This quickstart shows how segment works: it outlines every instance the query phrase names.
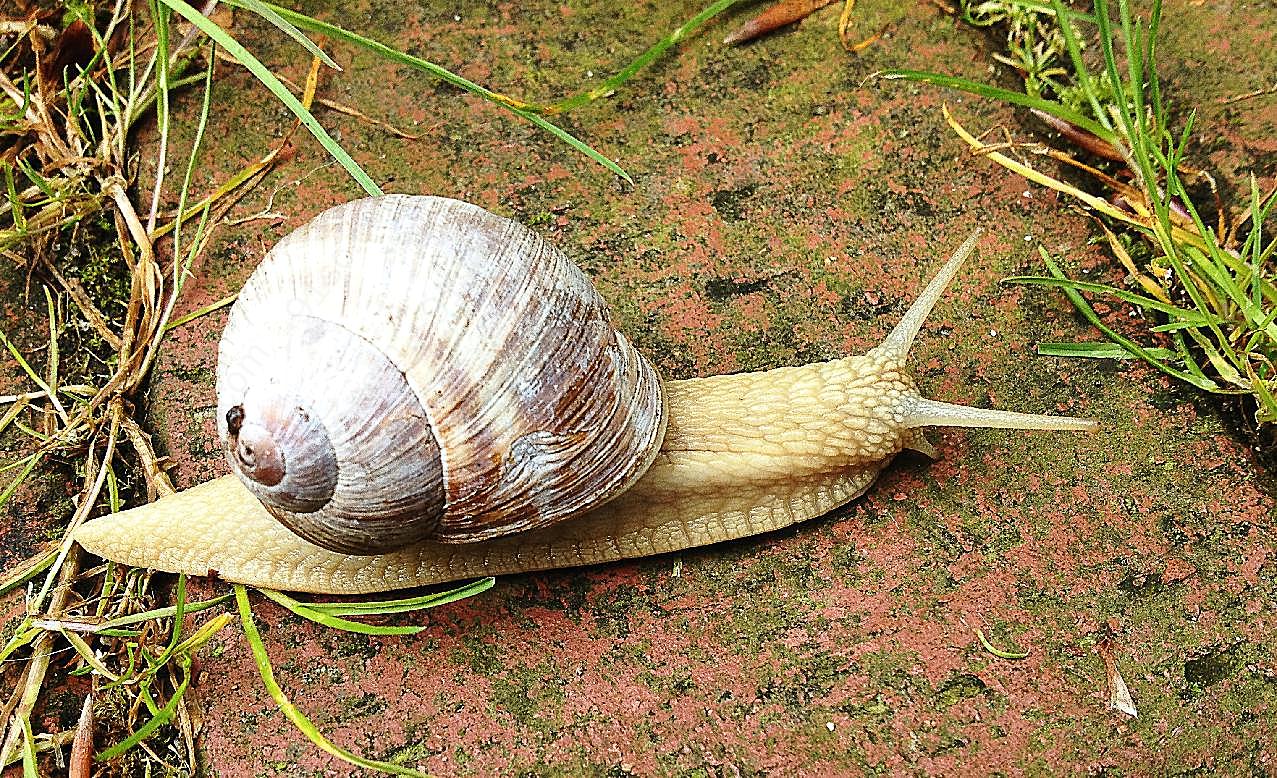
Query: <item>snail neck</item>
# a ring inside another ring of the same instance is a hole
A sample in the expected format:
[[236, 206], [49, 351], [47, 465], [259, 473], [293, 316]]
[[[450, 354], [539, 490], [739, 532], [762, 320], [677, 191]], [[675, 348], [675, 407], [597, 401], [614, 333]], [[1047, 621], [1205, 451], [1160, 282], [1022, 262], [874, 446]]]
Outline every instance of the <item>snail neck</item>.
[[777, 475], [787, 479], [885, 460], [900, 451], [909, 437], [903, 423], [903, 402], [917, 395], [912, 378], [905, 373], [898, 357], [876, 349], [866, 354], [794, 367], [668, 382], [667, 386], [670, 420], [662, 452], [704, 452], [707, 456], [756, 458], [757, 477], [765, 480]]

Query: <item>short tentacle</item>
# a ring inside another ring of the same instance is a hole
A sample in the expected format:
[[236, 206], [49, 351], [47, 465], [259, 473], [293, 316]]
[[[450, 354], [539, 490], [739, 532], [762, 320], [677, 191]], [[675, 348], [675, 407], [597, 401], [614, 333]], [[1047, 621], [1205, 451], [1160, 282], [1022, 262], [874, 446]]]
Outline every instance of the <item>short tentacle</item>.
[[977, 227], [935, 275], [911, 306], [900, 321], [879, 347], [879, 349], [894, 355], [902, 361], [907, 356], [916, 337], [936, 303], [943, 295], [951, 281], [964, 263], [974, 252], [978, 239], [984, 230]]

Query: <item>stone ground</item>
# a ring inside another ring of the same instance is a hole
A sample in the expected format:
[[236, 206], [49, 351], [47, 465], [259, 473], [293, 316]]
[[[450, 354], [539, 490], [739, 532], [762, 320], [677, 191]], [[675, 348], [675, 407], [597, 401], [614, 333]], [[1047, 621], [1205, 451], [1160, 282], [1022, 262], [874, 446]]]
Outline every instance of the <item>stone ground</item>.
[[[1277, 770], [1277, 666], [1269, 648], [1277, 631], [1277, 477], [1257, 461], [1221, 406], [1143, 366], [1036, 357], [1036, 342], [1095, 338], [1059, 294], [999, 286], [1004, 276], [1041, 271], [1035, 248], [1042, 243], [1075, 272], [1118, 282], [1088, 217], [988, 162], [969, 158], [939, 114], [945, 99], [968, 128], [1025, 127], [1026, 115], [937, 90], [868, 78], [895, 65], [989, 79], [994, 42], [923, 3], [898, 11], [881, 2], [856, 9], [865, 35], [890, 21], [890, 33], [857, 57], [838, 47], [836, 6], [760, 43], [728, 49], [718, 41], [750, 11], [728, 13], [606, 99], [571, 113], [564, 123], [634, 175], [631, 188], [520, 120], [422, 76], [331, 45], [345, 72], [327, 79], [320, 93], [423, 135], [412, 142], [327, 110], [318, 115], [387, 191], [442, 194], [470, 200], [534, 226], [581, 263], [613, 305], [619, 324], [670, 378], [766, 368], [863, 351], [880, 340], [940, 261], [978, 224], [987, 236], [921, 335], [912, 364], [925, 394], [954, 402], [1092, 416], [1103, 423], [1098, 435], [938, 431], [938, 461], [903, 455], [862, 499], [833, 515], [767, 537], [605, 567], [510, 577], [482, 596], [429, 614], [430, 629], [415, 638], [372, 639], [318, 628], [260, 599], [254, 605], [281, 684], [331, 738], [360, 752], [446, 774], [809, 774], [934, 773], [1271, 774]], [[616, 69], [695, 11], [698, 3], [474, 3], [428, 8], [371, 0], [358, 4], [309, 4], [307, 10], [436, 61], [512, 95], [551, 100]], [[1178, 111], [1199, 107], [1194, 159], [1238, 187], [1252, 171], [1269, 187], [1277, 170], [1277, 97], [1222, 104], [1220, 98], [1268, 86], [1277, 67], [1277, 8], [1175, 1], [1164, 12], [1163, 74]], [[358, 774], [310, 746], [271, 704], [239, 632], [226, 629], [202, 664], [197, 689], [203, 762], [211, 776]], [[237, 289], [270, 244], [324, 208], [358, 195], [357, 188], [305, 138], [293, 158], [231, 214], [282, 213], [220, 229], [179, 312], [190, 311]], [[156, 370], [146, 413], [181, 487], [225, 471], [215, 442], [213, 376], [223, 312], [177, 331]], [[245, 73], [221, 69], [200, 186], [211, 186], [273, 144], [290, 120]], [[258, 25], [236, 30], [267, 61], [300, 82], [308, 65], [297, 49]], [[48, 499], [12, 518], [6, 543], [15, 557], [49, 531]], [[1140, 716], [1108, 711], [1102, 644], [1111, 646]], [[1027, 660], [1004, 660], [981, 648], [977, 628], [997, 646], [1030, 651]], [[225, 591], [223, 583], [193, 582], [194, 597]], [[11, 322], [23, 279], [8, 278]]]

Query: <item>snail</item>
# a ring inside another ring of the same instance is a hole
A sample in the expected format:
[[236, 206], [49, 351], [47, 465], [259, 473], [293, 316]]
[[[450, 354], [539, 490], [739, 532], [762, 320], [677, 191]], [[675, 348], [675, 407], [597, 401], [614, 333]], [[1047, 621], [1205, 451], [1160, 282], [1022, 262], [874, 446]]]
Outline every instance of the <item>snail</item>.
[[337, 205], [281, 240], [254, 271], [230, 315], [219, 348], [217, 424], [234, 474], [80, 526], [73, 536], [90, 553], [133, 565], [287, 590], [349, 594], [389, 590], [473, 577], [583, 565], [668, 552], [764, 533], [827, 513], [862, 494], [892, 457], [906, 447], [935, 456], [920, 427], [952, 426], [1085, 431], [1097, 428], [1092, 420], [970, 408], [922, 398], [904, 368], [909, 349], [934, 304], [977, 243], [978, 231], [961, 245], [881, 344], [863, 355], [768, 371], [664, 382], [610, 321], [607, 307], [581, 270], [525, 227], [467, 203], [438, 197], [392, 195]]

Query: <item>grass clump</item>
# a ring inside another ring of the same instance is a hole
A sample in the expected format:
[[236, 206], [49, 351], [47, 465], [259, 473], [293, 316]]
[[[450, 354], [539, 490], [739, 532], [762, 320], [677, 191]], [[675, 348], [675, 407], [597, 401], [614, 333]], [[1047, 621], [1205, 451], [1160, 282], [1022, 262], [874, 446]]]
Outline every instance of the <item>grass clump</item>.
[[[1177, 379], [1214, 394], [1239, 398], [1244, 408], [1243, 420], [1259, 446], [1277, 452], [1277, 245], [1265, 230], [1277, 199], [1277, 187], [1263, 192], [1252, 175], [1239, 205], [1231, 208], [1220, 202], [1219, 189], [1209, 174], [1187, 163], [1195, 113], [1177, 121], [1171, 114], [1156, 69], [1156, 40], [1162, 18], [1160, 2], [1154, 2], [1147, 22], [1136, 18], [1126, 0], [1096, 2], [1093, 14], [1075, 11], [1057, 0], [1045, 4], [1026, 0], [964, 1], [959, 14], [971, 24], [1005, 26], [1009, 51], [997, 59], [1015, 68], [1023, 78], [1023, 93], [941, 74], [896, 70], [885, 76], [939, 85], [1028, 108], [1067, 143], [1065, 149], [1018, 142], [991, 144], [967, 131], [945, 108], [949, 125], [974, 151], [1034, 182], [1065, 194], [1101, 217], [1105, 240], [1128, 274], [1124, 288], [1069, 279], [1046, 249], [1038, 247], [1049, 276], [1007, 279], [1012, 282], [1061, 288], [1081, 314], [1108, 338], [1108, 342], [1040, 345], [1043, 354], [1100, 358], [1138, 358]], [[1085, 295], [1124, 302], [1152, 313], [1148, 337], [1136, 341], [1104, 323]], [[1025, 160], [1029, 154], [1052, 158], [1088, 181], [1078, 186]], [[1204, 189], [1216, 198], [1215, 213], [1203, 212], [1192, 195]]]

